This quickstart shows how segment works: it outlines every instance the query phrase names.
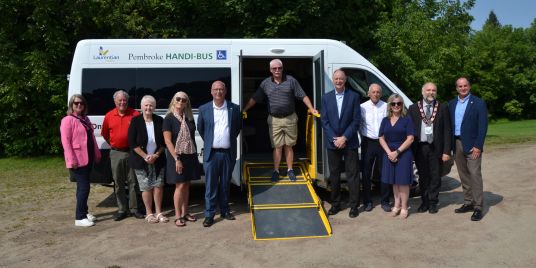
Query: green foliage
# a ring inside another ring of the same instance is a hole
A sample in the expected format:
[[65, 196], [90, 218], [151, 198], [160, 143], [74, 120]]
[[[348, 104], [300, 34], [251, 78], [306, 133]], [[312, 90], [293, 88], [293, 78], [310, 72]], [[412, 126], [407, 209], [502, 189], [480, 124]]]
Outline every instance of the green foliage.
[[257, 0], [140, 0], [114, 1], [108, 0], [74, 1], [44, 0], [40, 1], [2, 0], [0, 5], [0, 107], [3, 113], [0, 122], [0, 156], [54, 154], [60, 153], [59, 123], [66, 110], [67, 76], [76, 44], [80, 39], [109, 38], [327, 38], [346, 41], [348, 45], [374, 62], [389, 77], [414, 100], [421, 98], [421, 85], [428, 80], [438, 84], [440, 99], [447, 100], [455, 96], [454, 81], [459, 75], [466, 75], [471, 79], [474, 93], [487, 101], [491, 117], [536, 118], [536, 19], [529, 29], [515, 29], [508, 25], [502, 26], [493, 12], [481, 32], [470, 32], [472, 18], [468, 12], [476, 1], [440, 0], [344, 0], [340, 1], [292, 0], [261, 1]]
[[473, 5], [475, 1], [466, 1], [463, 5], [458, 1], [417, 1], [395, 0], [392, 11], [382, 13], [380, 26], [374, 35], [381, 51], [373, 57], [374, 62], [412, 99], [421, 99], [421, 87], [425, 82], [432, 81], [437, 84], [439, 97], [444, 100], [453, 96], [455, 78], [461, 74], [465, 61], [465, 49], [468, 43], [469, 25], [472, 18], [467, 12]]
[[529, 29], [514, 29], [510, 25], [502, 26], [497, 22], [488, 20], [481, 31], [474, 33], [471, 37], [471, 42], [467, 49], [468, 53], [468, 60], [464, 69], [472, 81], [473, 92], [486, 100], [490, 114], [493, 118], [507, 117], [512, 119], [521, 118], [533, 118], [536, 114], [536, 106], [533, 100], [536, 95], [536, 42], [531, 42], [530, 32], [534, 25]]

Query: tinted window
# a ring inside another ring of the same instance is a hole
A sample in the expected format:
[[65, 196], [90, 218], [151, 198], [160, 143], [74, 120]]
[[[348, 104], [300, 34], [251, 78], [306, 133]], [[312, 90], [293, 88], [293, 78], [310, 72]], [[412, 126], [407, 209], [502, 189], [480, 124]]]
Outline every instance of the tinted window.
[[382, 95], [381, 99], [386, 101], [388, 97], [392, 94], [391, 90], [378, 78], [373, 74], [367, 71], [359, 69], [347, 68], [343, 68], [347, 76], [347, 80], [346, 87], [350, 88], [360, 93], [362, 98], [362, 102], [368, 100], [367, 91], [368, 93], [368, 88], [370, 84], [375, 83], [380, 85], [382, 89]]
[[230, 101], [231, 95], [231, 90], [230, 86], [231, 78], [231, 72], [230, 68], [122, 68], [117, 69], [83, 69], [82, 74], [82, 92], [89, 102], [89, 115], [102, 115], [115, 107], [113, 101], [113, 93], [119, 89], [124, 89], [130, 94], [129, 105], [134, 108], [139, 108], [141, 99], [145, 95], [153, 95], [157, 101], [157, 110], [167, 110], [172, 97], [177, 91], [184, 91], [189, 95], [194, 109], [211, 100], [210, 89], [212, 82], [216, 80], [221, 80], [226, 84], [228, 89], [227, 97]]

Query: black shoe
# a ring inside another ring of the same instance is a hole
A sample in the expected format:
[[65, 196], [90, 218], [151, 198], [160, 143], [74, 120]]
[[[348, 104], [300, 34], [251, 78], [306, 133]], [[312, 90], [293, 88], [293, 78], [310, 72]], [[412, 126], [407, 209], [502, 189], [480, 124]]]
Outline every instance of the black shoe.
[[340, 208], [338, 207], [331, 207], [329, 211], [328, 210], [328, 215], [336, 215], [339, 211], [340, 213]]
[[354, 218], [358, 216], [359, 214], [358, 208], [356, 207], [353, 208], [352, 207], [349, 213], [349, 217], [351, 218]]
[[471, 217], [471, 221], [480, 221], [483, 217], [482, 211], [479, 209], [474, 209], [474, 211]]
[[205, 227], [209, 227], [213, 225], [214, 223], [214, 218], [212, 217], [207, 217], [203, 222], [203, 226]]
[[279, 181], [279, 172], [274, 170], [272, 174], [271, 181], [273, 182], [275, 182]]
[[384, 211], [385, 212], [391, 212], [392, 209], [390, 205], [388, 204], [382, 204], [381, 207]]
[[365, 211], [369, 212], [373, 210], [373, 206], [372, 203], [368, 203], [364, 205], [364, 211]]
[[137, 219], [144, 219], [145, 217], [146, 216], [142, 213], [137, 211], [138, 212], [134, 212], [132, 213], [131, 211], [131, 215], [135, 217]]
[[287, 175], [290, 181], [294, 182], [296, 181], [296, 177], [294, 173], [294, 170], [288, 170]]
[[417, 210], [418, 213], [422, 213], [427, 211], [429, 210], [429, 206], [428, 205], [423, 203], [424, 204], [421, 204]]
[[459, 208], [455, 209], [455, 213], [464, 213], [469, 212], [474, 210], [474, 206], [472, 205], [464, 204]]
[[228, 220], [234, 220], [236, 219], [234, 215], [230, 212], [223, 214], [221, 214], [221, 218]]
[[128, 217], [128, 214], [125, 212], [118, 212], [113, 218], [114, 221], [120, 221]]
[[429, 208], [429, 212], [430, 214], [434, 214], [438, 213], [438, 208], [437, 204], [431, 204]]

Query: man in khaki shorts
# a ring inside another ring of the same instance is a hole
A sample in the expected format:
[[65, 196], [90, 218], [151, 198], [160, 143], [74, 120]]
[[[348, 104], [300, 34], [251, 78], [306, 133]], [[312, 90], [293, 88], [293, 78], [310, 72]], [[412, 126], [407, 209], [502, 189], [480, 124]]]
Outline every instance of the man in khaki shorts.
[[296, 79], [289, 75], [283, 75], [283, 64], [280, 59], [275, 59], [270, 62], [270, 71], [273, 75], [267, 78], [260, 84], [259, 88], [246, 105], [243, 111], [245, 113], [258, 102], [267, 101], [269, 115], [267, 121], [268, 122], [271, 142], [273, 148], [274, 169], [271, 180], [275, 182], [279, 180], [279, 168], [282, 155], [284, 149], [288, 170], [287, 175], [291, 181], [295, 181], [296, 177], [293, 168], [293, 160], [294, 156], [293, 147], [296, 143], [297, 139], [297, 124], [298, 118], [295, 112], [294, 98], [302, 100], [312, 114], [318, 114], [318, 112], [312, 105], [310, 100], [305, 93]]

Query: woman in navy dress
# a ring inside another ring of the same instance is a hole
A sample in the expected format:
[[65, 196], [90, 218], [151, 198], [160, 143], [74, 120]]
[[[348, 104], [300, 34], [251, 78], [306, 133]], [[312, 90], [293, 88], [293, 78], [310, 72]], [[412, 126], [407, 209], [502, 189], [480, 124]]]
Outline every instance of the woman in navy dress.
[[413, 180], [412, 164], [413, 158], [411, 147], [414, 137], [414, 125], [410, 117], [406, 115], [407, 111], [401, 96], [397, 94], [393, 94], [388, 98], [387, 115], [381, 122], [379, 133], [379, 142], [385, 152], [383, 157], [381, 177], [382, 183], [393, 184], [394, 202], [394, 206], [392, 209], [392, 216], [400, 215], [403, 219], [408, 218], [408, 205], [410, 186]]

